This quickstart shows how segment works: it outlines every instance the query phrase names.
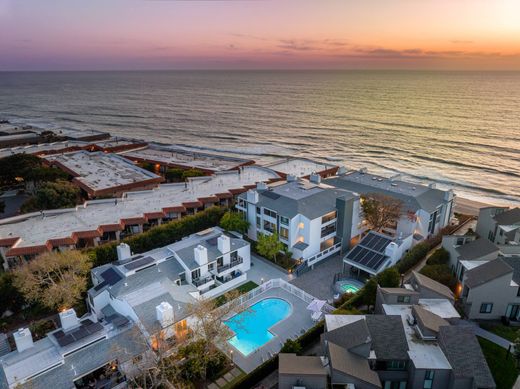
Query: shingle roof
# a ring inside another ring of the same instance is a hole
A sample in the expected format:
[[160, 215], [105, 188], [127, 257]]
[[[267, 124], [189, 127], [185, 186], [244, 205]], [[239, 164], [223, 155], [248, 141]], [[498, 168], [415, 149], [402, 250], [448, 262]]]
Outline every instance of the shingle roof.
[[325, 368], [322, 363], [321, 358], [317, 356], [298, 356], [295, 354], [283, 353], [279, 353], [279, 373], [282, 374], [314, 375], [322, 375], [325, 377], [327, 376], [327, 372]]
[[368, 360], [348, 351], [342, 347], [330, 342], [328, 348], [331, 367], [332, 369], [337, 370], [345, 374], [356, 378], [360, 380], [371, 384], [381, 389], [381, 382], [378, 375], [375, 371], [371, 370], [369, 365]]
[[499, 252], [499, 248], [489, 240], [485, 238], [481, 238], [472, 241], [468, 243], [456, 248], [461, 260], [473, 260], [481, 258], [490, 254]]
[[501, 255], [499, 258], [508, 264], [513, 270], [513, 281], [520, 285], [520, 256], [502, 257]]
[[365, 319], [361, 319], [327, 332], [323, 334], [323, 339], [336, 344], [348, 350], [357, 346], [371, 342], [372, 339]]
[[408, 345], [401, 317], [397, 315], [367, 315], [365, 318], [372, 340], [372, 348], [375, 352], [376, 356], [378, 360], [408, 360]]
[[455, 299], [452, 291], [446, 286], [430, 278], [415, 271], [411, 272], [418, 284], [439, 294], [451, 300]]
[[517, 207], [497, 214], [494, 217], [494, 219], [498, 224], [503, 225], [510, 225], [520, 223], [520, 208]]
[[501, 259], [496, 259], [488, 262], [482, 265], [472, 269], [466, 272], [465, 275], [464, 285], [470, 288], [474, 288], [484, 284], [495, 279], [503, 276], [513, 272], [513, 268]]
[[470, 329], [459, 326], [445, 326], [440, 328], [438, 338], [441, 348], [446, 356], [452, 367], [455, 378], [473, 378], [474, 383], [473, 387], [485, 389], [495, 388], [496, 386], [479, 344], [475, 336]]
[[437, 333], [439, 332], [440, 327], [451, 324], [439, 316], [415, 304], [412, 308], [414, 315], [421, 325], [427, 329]]

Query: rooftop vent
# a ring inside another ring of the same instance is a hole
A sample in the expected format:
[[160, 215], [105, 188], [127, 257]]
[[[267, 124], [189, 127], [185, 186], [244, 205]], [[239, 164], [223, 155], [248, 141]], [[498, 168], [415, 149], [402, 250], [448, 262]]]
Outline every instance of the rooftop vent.
[[258, 182], [257, 185], [257, 190], [267, 190], [268, 188], [266, 183], [264, 182]]
[[207, 264], [208, 260], [208, 255], [207, 248], [201, 245], [199, 245], [194, 248], [194, 258], [196, 262], [199, 266], [206, 264]]
[[339, 175], [345, 175], [347, 172], [347, 168], [344, 166], [340, 166], [337, 173]]
[[359, 173], [364, 174], [368, 173], [368, 169], [366, 167], [362, 167], [364, 168], [359, 169]]
[[59, 316], [61, 324], [63, 330], [66, 331], [70, 329], [79, 325], [79, 320], [74, 309], [73, 308], [61, 312], [60, 311]]
[[310, 182], [317, 184], [320, 184], [321, 182], [321, 176], [318, 174], [314, 172], [310, 175]]
[[222, 253], [229, 253], [231, 250], [231, 239], [227, 236], [223, 234], [224, 235], [219, 236], [217, 240], [218, 250]]
[[156, 307], [156, 318], [159, 322], [162, 328], [172, 325], [174, 322], [174, 311], [172, 306], [167, 302], [160, 302], [162, 303], [157, 306]]
[[131, 252], [130, 247], [129, 245], [125, 243], [122, 243], [117, 246], [117, 252], [118, 260], [121, 261], [122, 261], [131, 257]]

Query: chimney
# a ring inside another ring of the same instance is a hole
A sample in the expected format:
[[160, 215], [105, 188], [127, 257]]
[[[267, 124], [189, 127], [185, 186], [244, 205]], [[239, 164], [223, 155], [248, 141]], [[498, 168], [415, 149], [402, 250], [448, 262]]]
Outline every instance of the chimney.
[[266, 183], [264, 182], [258, 182], [257, 185], [257, 190], [267, 190], [268, 188]]
[[297, 181], [297, 177], [295, 175], [289, 174], [286, 177], [286, 181], [289, 182], [293, 182]]
[[247, 195], [247, 202], [254, 204], [258, 203], [259, 199], [259, 195], [257, 191], [252, 189], [253, 190], [248, 190]]
[[310, 174], [310, 182], [317, 184], [320, 184], [321, 182], [321, 176], [318, 174], [314, 172]]
[[195, 260], [199, 266], [206, 264], [207, 264], [208, 260], [208, 257], [207, 248], [201, 245], [199, 245], [194, 248], [194, 256]]
[[347, 168], [344, 166], [340, 166], [337, 172], [338, 175], [341, 176], [346, 174], [347, 172]]
[[400, 287], [403, 288], [404, 288], [404, 279], [405, 275], [403, 272], [400, 276]]
[[122, 261], [126, 259], [131, 257], [130, 245], [129, 247], [129, 245], [125, 243], [122, 243], [117, 246], [117, 256], [119, 261]]
[[222, 235], [218, 237], [217, 241], [218, 245], [218, 250], [222, 253], [229, 253], [231, 250], [231, 241], [229, 237], [223, 234]]
[[33, 347], [33, 340], [31, 332], [28, 328], [21, 328], [14, 332], [13, 335], [18, 352], [22, 352]]
[[79, 325], [79, 320], [74, 309], [72, 308], [67, 310], [66, 310], [59, 313], [59, 316], [61, 324], [63, 330], [66, 331], [70, 329]]
[[157, 306], [156, 307], [156, 318], [159, 322], [162, 328], [164, 328], [173, 324], [174, 322], [174, 314], [173, 307], [167, 302], [160, 302], [162, 303]]

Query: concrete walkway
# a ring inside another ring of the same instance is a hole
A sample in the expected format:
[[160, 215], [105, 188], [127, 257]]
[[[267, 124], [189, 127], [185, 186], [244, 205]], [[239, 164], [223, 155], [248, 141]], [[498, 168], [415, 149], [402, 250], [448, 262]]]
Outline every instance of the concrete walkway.
[[497, 335], [480, 327], [477, 323], [467, 320], [461, 320], [456, 323], [457, 325], [471, 328], [475, 335], [482, 338], [492, 342], [501, 347], [507, 350], [512, 346], [512, 342]]
[[262, 283], [262, 279], [265, 282], [269, 280], [279, 278], [284, 280], [289, 281], [291, 277], [288, 273], [280, 269], [268, 261], [269, 260], [264, 259], [253, 253], [251, 253], [251, 268], [247, 273], [247, 277], [248, 281], [253, 281], [259, 285]]

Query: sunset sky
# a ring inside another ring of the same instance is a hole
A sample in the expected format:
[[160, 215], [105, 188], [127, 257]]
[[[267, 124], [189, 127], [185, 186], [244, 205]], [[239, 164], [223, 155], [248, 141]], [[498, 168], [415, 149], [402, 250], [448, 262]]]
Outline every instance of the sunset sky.
[[0, 0], [0, 70], [207, 69], [273, 69], [282, 68], [393, 69], [520, 70], [520, 0], [367, 0], [359, 1], [337, 0], [212, 0]]

